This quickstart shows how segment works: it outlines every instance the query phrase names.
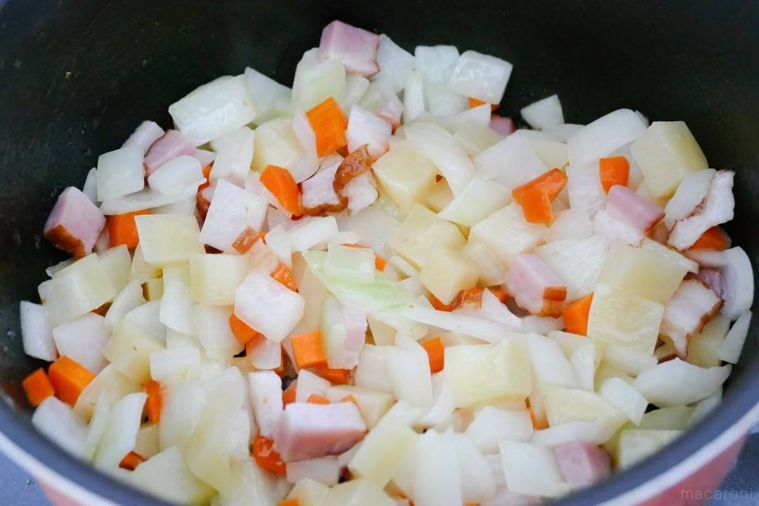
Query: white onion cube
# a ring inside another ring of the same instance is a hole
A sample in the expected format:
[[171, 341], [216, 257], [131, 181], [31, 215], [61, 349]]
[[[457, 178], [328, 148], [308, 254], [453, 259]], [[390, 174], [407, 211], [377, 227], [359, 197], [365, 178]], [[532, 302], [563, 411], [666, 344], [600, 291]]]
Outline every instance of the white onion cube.
[[235, 291], [235, 315], [247, 324], [263, 334], [271, 340], [280, 342], [286, 338], [304, 314], [305, 300], [302, 296], [286, 287], [267, 275], [257, 272], [252, 272]]
[[265, 219], [268, 204], [264, 198], [254, 193], [244, 190], [229, 182], [222, 180], [217, 184], [200, 236], [202, 242], [225, 252], [235, 252], [233, 245], [238, 238], [249, 228], [255, 231], [260, 230]]
[[36, 358], [50, 362], [54, 361], [57, 356], [55, 344], [53, 340], [52, 329], [48, 318], [47, 309], [42, 305], [33, 303], [26, 301], [21, 301], [19, 306], [20, 312], [20, 323], [23, 341], [24, 350], [26, 354]]
[[99, 201], [116, 198], [142, 190], [144, 186], [145, 171], [143, 165], [143, 154], [141, 149], [137, 147], [125, 147], [99, 156], [97, 174], [97, 197]]
[[94, 313], [89, 313], [75, 320], [58, 325], [52, 331], [56, 346], [60, 355], [67, 356], [87, 369], [95, 375], [107, 365], [102, 352], [108, 339], [108, 333], [106, 329], [103, 317]]
[[470, 50], [461, 54], [448, 83], [448, 88], [467, 97], [472, 97], [493, 104], [498, 104], [501, 100], [513, 68], [512, 64], [504, 60]]
[[169, 107], [169, 111], [178, 130], [200, 145], [224, 135], [235, 129], [250, 123], [256, 116], [256, 112], [248, 98], [242, 75], [237, 76], [224, 76], [199, 87], [189, 94]]
[[191, 156], [184, 155], [173, 159], [157, 168], [148, 178], [148, 184], [154, 190], [164, 195], [168, 195], [188, 192], [191, 187], [197, 189], [205, 180], [200, 162], [195, 158]]

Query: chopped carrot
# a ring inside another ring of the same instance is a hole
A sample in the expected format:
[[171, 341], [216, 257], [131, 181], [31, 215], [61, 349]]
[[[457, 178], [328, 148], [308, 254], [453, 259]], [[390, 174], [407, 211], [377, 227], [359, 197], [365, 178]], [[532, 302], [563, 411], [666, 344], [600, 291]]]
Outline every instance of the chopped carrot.
[[119, 463], [119, 467], [130, 471], [134, 471], [138, 466], [146, 460], [146, 459], [134, 451], [131, 451], [125, 455]]
[[604, 192], [608, 193], [609, 189], [613, 186], [618, 185], [627, 186], [629, 175], [629, 163], [626, 157], [622, 156], [614, 156], [616, 157], [601, 158], [599, 161], [599, 167], [600, 179]]
[[301, 506], [301, 501], [297, 498], [293, 498], [284, 500], [278, 502], [277, 506]]
[[538, 188], [546, 192], [551, 201], [557, 197], [566, 184], [568, 179], [565, 173], [557, 167], [546, 172], [532, 180], [516, 188], [512, 191], [512, 195], [517, 202], [521, 193], [531, 188]]
[[43, 368], [39, 368], [26, 377], [22, 382], [22, 386], [25, 392], [29, 402], [32, 407], [36, 407], [49, 397], [54, 395], [54, 388]]
[[540, 409], [538, 405], [533, 406], [528, 397], [526, 405], [534, 430], [540, 430], [548, 428], [548, 422], [544, 410]]
[[150, 214], [149, 209], [145, 209], [118, 215], [109, 216], [107, 222], [109, 241], [111, 247], [122, 245], [126, 245], [130, 249], [136, 248], [139, 242], [139, 237], [137, 231], [135, 220], [135, 216], [141, 215]]
[[538, 223], [548, 225], [553, 222], [553, 211], [549, 194], [540, 188], [532, 187], [520, 191], [519, 196], [514, 195], [515, 201], [521, 206], [525, 219], [529, 223]]
[[268, 470], [276, 474], [284, 476], [286, 473], [286, 465], [281, 459], [279, 454], [273, 449], [273, 441], [258, 435], [255, 439], [253, 445], [253, 455], [257, 464], [263, 468]]
[[105, 316], [107, 313], [112, 303], [110, 301], [103, 304], [97, 308], [92, 311], [92, 312], [101, 316]]
[[512, 195], [515, 201], [521, 206], [527, 222], [534, 223], [550, 224], [553, 220], [553, 212], [551, 204], [552, 200], [556, 198], [566, 184], [567, 180], [567, 176], [559, 169], [553, 169], [532, 180], [516, 188], [512, 191]]
[[479, 506], [478, 503], [474, 502], [468, 502], [464, 505], [467, 506]]
[[144, 389], [147, 394], [146, 409], [147, 418], [152, 423], [156, 424], [160, 422], [160, 418], [162, 406], [162, 396], [160, 383], [154, 380], [150, 380], [145, 385]]
[[307, 400], [307, 403], [318, 404], [331, 404], [331, 402], [325, 397], [321, 396], [317, 394], [311, 394]]
[[211, 202], [206, 196], [204, 191], [201, 190], [196, 193], [196, 208], [197, 212], [201, 219], [205, 220], [207, 216], [210, 206]]
[[283, 263], [279, 263], [275, 270], [271, 273], [271, 277], [273, 278], [283, 285], [292, 290], [297, 292], [297, 287], [295, 283], [293, 274], [290, 268]]
[[459, 300], [458, 295], [451, 303], [447, 304], [444, 303], [431, 294], [429, 294], [428, 298], [433, 308], [439, 311], [443, 311], [450, 312], [458, 306]]
[[300, 191], [292, 175], [287, 169], [273, 165], [268, 165], [260, 175], [260, 181], [275, 197], [287, 212], [295, 216], [300, 216], [302, 213], [300, 198]]
[[384, 271], [386, 266], [386, 260], [381, 256], [375, 253], [375, 269], [379, 271]]
[[350, 372], [345, 369], [331, 369], [325, 364], [315, 367], [313, 372], [324, 379], [325, 379], [336, 385], [343, 385], [348, 383], [350, 378]]
[[723, 251], [729, 247], [729, 239], [726, 233], [718, 226], [714, 226], [709, 229], [700, 236], [699, 238], [689, 249], [693, 250], [706, 249]]
[[558, 317], [562, 315], [563, 308], [567, 293], [566, 287], [545, 287], [543, 295], [543, 305], [539, 314], [539, 316], [543, 316]]
[[210, 186], [210, 177], [212, 169], [212, 164], [208, 164], [202, 168], [202, 172], [204, 179], [205, 177], [205, 182], [198, 187], [198, 192]]
[[355, 396], [351, 395], [353, 394], [349, 394], [340, 399], [340, 402], [350, 402], [354, 403], [357, 407], [360, 407], [358, 401]]
[[282, 396], [283, 400], [283, 404], [286, 405], [292, 403], [296, 401], [297, 387], [297, 381], [292, 381], [284, 391]]
[[[469, 108], [473, 108], [486, 104], [487, 102], [481, 100], [473, 97], [468, 97], [468, 104]], [[492, 112], [498, 108], [498, 104], [489, 104]]]
[[261, 235], [250, 227], [246, 227], [235, 240], [232, 245], [233, 249], [239, 253], [244, 254], [248, 252], [255, 242], [261, 239]]
[[499, 286], [489, 287], [489, 289], [493, 295], [495, 295], [501, 303], [506, 303], [507, 299], [507, 294], [505, 290], [502, 285]]
[[229, 318], [229, 323], [231, 331], [242, 345], [247, 345], [251, 343], [255, 346], [258, 342], [265, 337], [259, 332], [245, 323], [235, 315], [233, 313]]
[[324, 156], [347, 146], [346, 133], [347, 121], [336, 101], [331, 97], [309, 110], [306, 114], [310, 125], [313, 130], [316, 140], [316, 147], [318, 158]]
[[543, 299], [551, 301], [556, 301], [561, 302], [565, 301], [567, 294], [567, 288], [563, 286], [557, 287], [545, 287], [543, 295]]
[[75, 405], [76, 401], [83, 390], [95, 377], [93, 373], [67, 356], [61, 356], [56, 361], [51, 364], [48, 371], [49, 379], [55, 391], [55, 395], [62, 401], [72, 406]]
[[439, 336], [421, 343], [421, 344], [427, 353], [431, 372], [434, 373], [440, 372], [444, 367], [444, 357], [445, 347]]
[[300, 368], [307, 368], [314, 367], [326, 364], [327, 360], [323, 347], [321, 335], [319, 331], [314, 331], [292, 336], [290, 339], [296, 365]]
[[587, 335], [587, 329], [589, 313], [592, 301], [593, 293], [574, 301], [565, 307], [562, 314], [567, 332], [582, 335]]

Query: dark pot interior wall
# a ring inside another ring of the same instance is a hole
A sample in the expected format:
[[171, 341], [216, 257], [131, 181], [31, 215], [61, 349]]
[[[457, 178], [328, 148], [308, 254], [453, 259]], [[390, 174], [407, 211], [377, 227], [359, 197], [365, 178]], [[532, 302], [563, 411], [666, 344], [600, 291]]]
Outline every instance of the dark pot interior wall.
[[[38, 364], [22, 355], [16, 303], [21, 298], [36, 300], [36, 286], [44, 277], [44, 267], [64, 258], [41, 238], [41, 227], [57, 193], [67, 185], [80, 185], [100, 153], [117, 148], [142, 119], [153, 119], [168, 127], [167, 105], [218, 75], [240, 73], [246, 64], [289, 84], [301, 52], [317, 45], [322, 26], [336, 18], [389, 35], [408, 50], [419, 44], [450, 43], [503, 57], [515, 65], [501, 110], [512, 115], [532, 100], [557, 92], [561, 97], [567, 121], [584, 123], [619, 107], [637, 108], [653, 120], [685, 119], [702, 146], [712, 166], [737, 170], [737, 219], [727, 229], [757, 264], [759, 240], [751, 227], [759, 208], [752, 195], [759, 192], [759, 23], [759, 4], [751, 2], [532, 1], [528, 2], [314, 1], [165, 1], [21, 0], [8, 2], [0, 13], [0, 167], [4, 183], [0, 188], [0, 332], [0, 381], [10, 397], [18, 397], [20, 378]], [[735, 387], [727, 394], [721, 420], [712, 421], [715, 434], [750, 403], [748, 371], [756, 370], [759, 341], [755, 324], [733, 383]], [[694, 434], [691, 448], [701, 444]]]

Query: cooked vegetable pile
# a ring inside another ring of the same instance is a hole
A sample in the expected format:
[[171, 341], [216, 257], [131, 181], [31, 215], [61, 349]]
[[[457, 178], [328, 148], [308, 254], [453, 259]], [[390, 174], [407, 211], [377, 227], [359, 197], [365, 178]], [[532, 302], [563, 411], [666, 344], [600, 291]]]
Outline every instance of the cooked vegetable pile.
[[586, 125], [566, 124], [556, 94], [526, 106], [520, 114], [532, 129], [516, 129], [511, 119], [496, 114], [513, 67], [503, 59], [449, 46], [418, 46], [412, 55], [389, 39], [336, 21], [324, 28], [319, 47], [303, 53], [290, 89], [252, 69], [206, 83], [169, 107], [174, 130], [144, 121], [119, 149], [101, 155], [80, 190], [72, 186], [61, 193], [44, 227], [45, 236], [72, 257], [46, 270], [49, 278], [38, 286], [41, 303], [20, 303], [25, 352], [50, 363], [24, 380], [36, 427], [63, 448], [101, 470], [167, 500], [189, 504], [311, 506], [414, 504], [418, 506], [501, 505], [560, 496], [590, 485], [662, 448], [720, 403], [722, 387], [739, 358], [751, 317], [754, 278], [748, 257], [719, 226], [734, 217], [733, 171], [712, 169], [684, 122], [652, 122], [633, 109], [616, 110]]

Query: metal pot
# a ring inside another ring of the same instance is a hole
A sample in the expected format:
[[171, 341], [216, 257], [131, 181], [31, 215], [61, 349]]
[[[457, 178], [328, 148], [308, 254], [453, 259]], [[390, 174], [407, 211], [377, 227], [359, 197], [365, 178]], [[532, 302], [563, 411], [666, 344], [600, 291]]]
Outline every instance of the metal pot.
[[[168, 104], [216, 76], [241, 72], [246, 64], [288, 83], [302, 52], [318, 43], [321, 28], [334, 18], [390, 35], [407, 49], [419, 44], [450, 43], [503, 57], [513, 63], [515, 69], [501, 108], [514, 116], [523, 105], [554, 92], [560, 94], [568, 121], [582, 123], [620, 107], [635, 107], [652, 119], [685, 119], [714, 167], [736, 170], [736, 219], [726, 229], [759, 266], [759, 239], [751, 224], [759, 215], [759, 169], [759, 4], [751, 2], [555, 1], [506, 2], [342, 1], [253, 1], [139, 0], [125, 1], [81, 0], [10, 0], [0, 11], [0, 166], [4, 178], [0, 191], [0, 319], [5, 325], [0, 362], [0, 377], [7, 402], [0, 406], [0, 448], [62, 496], [84, 504], [162, 504], [71, 458], [32, 429], [19, 381], [40, 363], [23, 355], [18, 323], [18, 300], [36, 298], [36, 285], [43, 280], [44, 268], [63, 257], [41, 238], [41, 228], [58, 192], [68, 185], [80, 185], [99, 153], [117, 148], [139, 121], [150, 118], [169, 126]], [[596, 486], [561, 502], [565, 504], [695, 504], [707, 489], [716, 487], [740, 448], [745, 433], [759, 418], [759, 330], [755, 324], [717, 410], [662, 452]]]

